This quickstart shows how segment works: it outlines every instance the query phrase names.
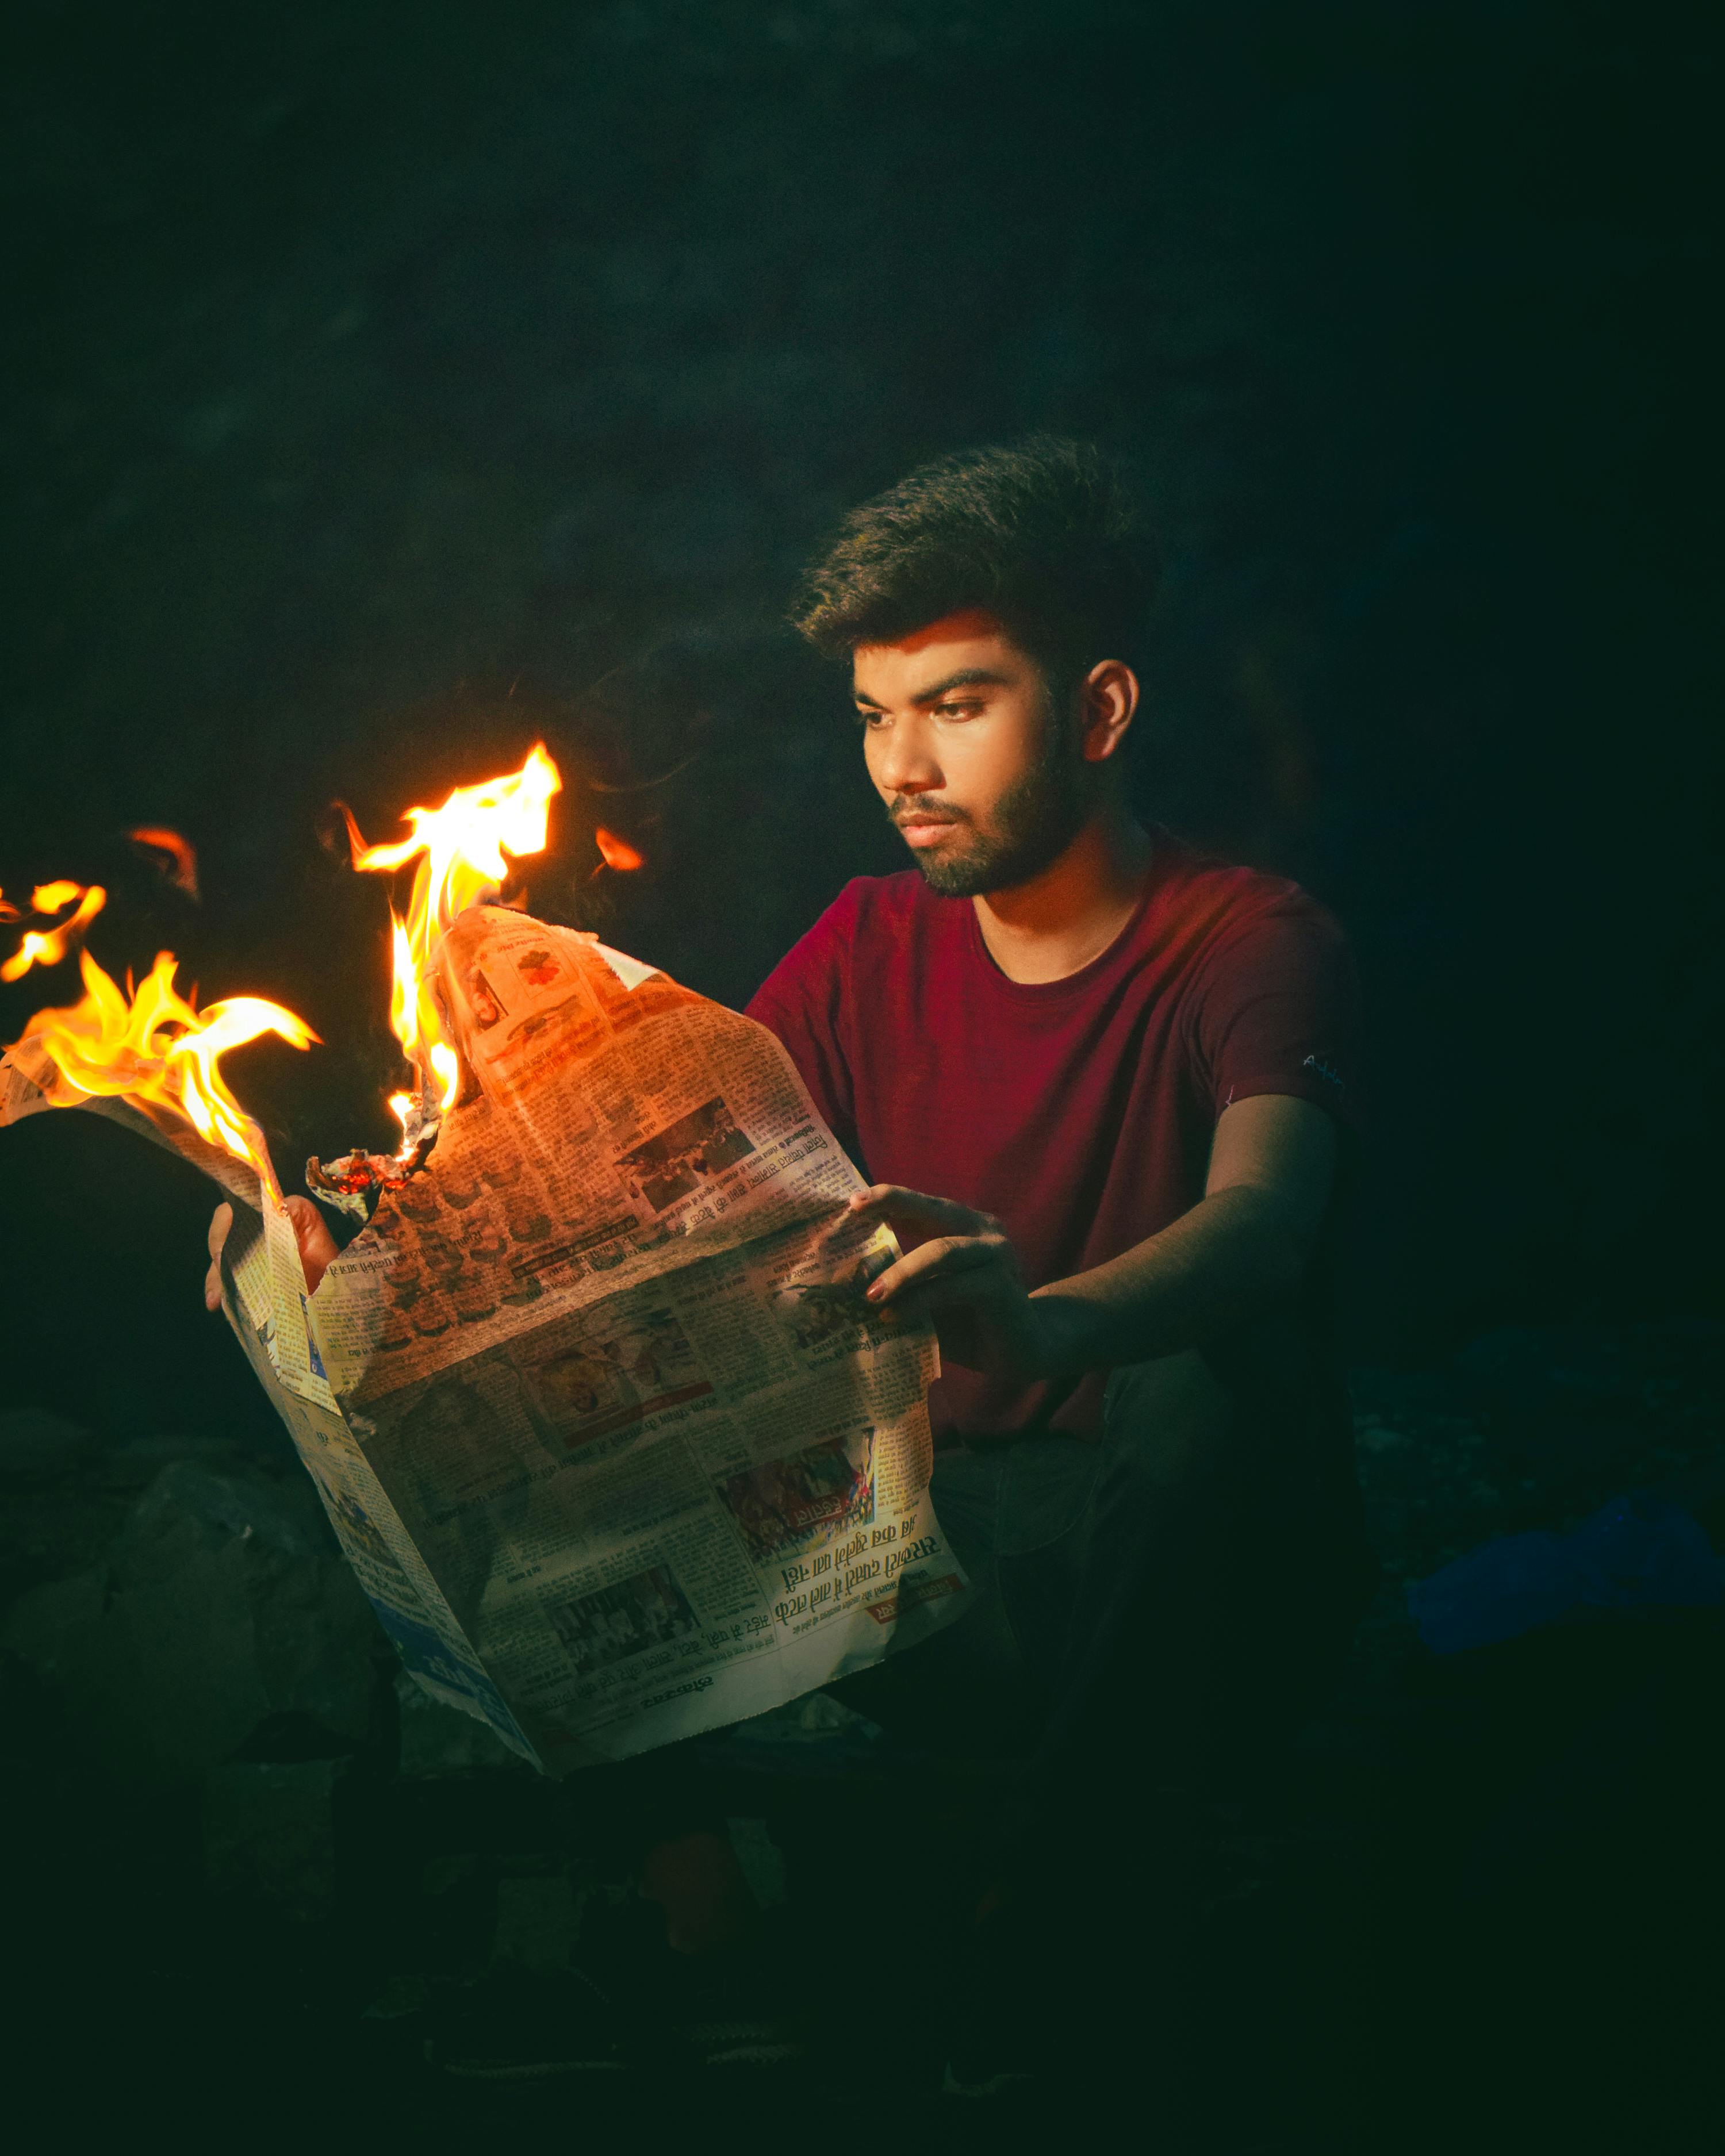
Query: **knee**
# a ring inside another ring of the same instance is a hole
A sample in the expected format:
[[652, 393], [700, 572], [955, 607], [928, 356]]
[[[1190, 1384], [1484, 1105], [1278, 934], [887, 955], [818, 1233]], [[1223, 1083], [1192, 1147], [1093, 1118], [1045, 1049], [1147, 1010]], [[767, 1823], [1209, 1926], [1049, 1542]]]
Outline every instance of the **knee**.
[[1217, 1379], [1235, 1399], [1267, 1402], [1296, 1400], [1309, 1390], [1314, 1380], [1314, 1344], [1308, 1332], [1287, 1314], [1279, 1314], [1241, 1329], [1206, 1352], [1208, 1362]]
[[1105, 1397], [1106, 1471], [1112, 1481], [1142, 1484], [1147, 1490], [1166, 1489], [1197, 1481], [1225, 1471], [1238, 1422], [1233, 1395], [1203, 1353], [1193, 1350], [1117, 1369], [1110, 1378]]

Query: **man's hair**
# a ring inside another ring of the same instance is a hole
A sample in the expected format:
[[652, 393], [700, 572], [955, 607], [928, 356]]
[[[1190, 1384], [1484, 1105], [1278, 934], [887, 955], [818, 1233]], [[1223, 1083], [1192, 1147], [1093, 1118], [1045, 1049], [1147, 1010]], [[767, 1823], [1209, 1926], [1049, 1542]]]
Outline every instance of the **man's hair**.
[[1154, 557], [1118, 476], [1092, 445], [1040, 434], [1016, 444], [952, 454], [927, 464], [847, 516], [823, 554], [806, 571], [792, 612], [793, 625], [828, 656], [844, 656], [860, 644], [891, 642], [950, 613], [975, 608], [988, 612], [1055, 679], [1081, 674], [1104, 658], [1129, 658], [1138, 649], [1157, 580]]

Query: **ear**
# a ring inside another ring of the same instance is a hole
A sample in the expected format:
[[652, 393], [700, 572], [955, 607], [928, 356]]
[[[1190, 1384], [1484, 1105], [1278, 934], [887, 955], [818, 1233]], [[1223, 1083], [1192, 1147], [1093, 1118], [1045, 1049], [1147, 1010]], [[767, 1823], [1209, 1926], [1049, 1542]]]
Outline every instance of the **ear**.
[[1132, 668], [1120, 660], [1104, 660], [1091, 669], [1081, 685], [1082, 752], [1086, 762], [1102, 762], [1113, 756], [1122, 746], [1139, 703], [1139, 683]]

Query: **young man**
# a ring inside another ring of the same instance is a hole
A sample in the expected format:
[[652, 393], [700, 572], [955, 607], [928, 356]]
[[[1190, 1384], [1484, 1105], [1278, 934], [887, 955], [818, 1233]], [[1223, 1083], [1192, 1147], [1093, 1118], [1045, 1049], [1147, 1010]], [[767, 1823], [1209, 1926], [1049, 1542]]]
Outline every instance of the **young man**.
[[915, 1689], [931, 1722], [1034, 1742], [1033, 1805], [988, 1902], [1051, 1906], [1063, 1897], [1110, 1898], [1164, 1949], [1145, 1984], [1175, 1992], [1196, 1812], [1295, 1724], [1332, 1671], [1369, 1589], [1345, 1394], [1331, 1333], [1329, 1258], [1339, 1172], [1358, 1116], [1357, 990], [1334, 921], [1294, 885], [1209, 859], [1132, 814], [1121, 773], [1141, 689], [1130, 663], [1152, 595], [1121, 490], [1092, 450], [1041, 439], [930, 465], [852, 515], [806, 583], [798, 625], [824, 652], [849, 658], [868, 775], [914, 862], [898, 875], [854, 880], [764, 983], [749, 1009], [783, 1040], [832, 1128], [874, 1181], [855, 1209], [889, 1219], [907, 1248], [870, 1294], [936, 1323], [944, 1368], [934, 1395], [936, 1511], [981, 1590], [976, 1612], [876, 1678], [877, 1712]]

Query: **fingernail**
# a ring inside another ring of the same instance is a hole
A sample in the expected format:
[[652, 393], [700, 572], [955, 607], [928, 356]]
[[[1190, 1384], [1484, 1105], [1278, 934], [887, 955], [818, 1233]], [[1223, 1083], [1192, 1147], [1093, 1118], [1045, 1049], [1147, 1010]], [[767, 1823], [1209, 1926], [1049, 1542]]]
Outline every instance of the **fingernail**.
[[885, 1298], [886, 1291], [883, 1285], [876, 1284], [870, 1286], [866, 1291], [866, 1298], [872, 1302], [878, 1302]]

